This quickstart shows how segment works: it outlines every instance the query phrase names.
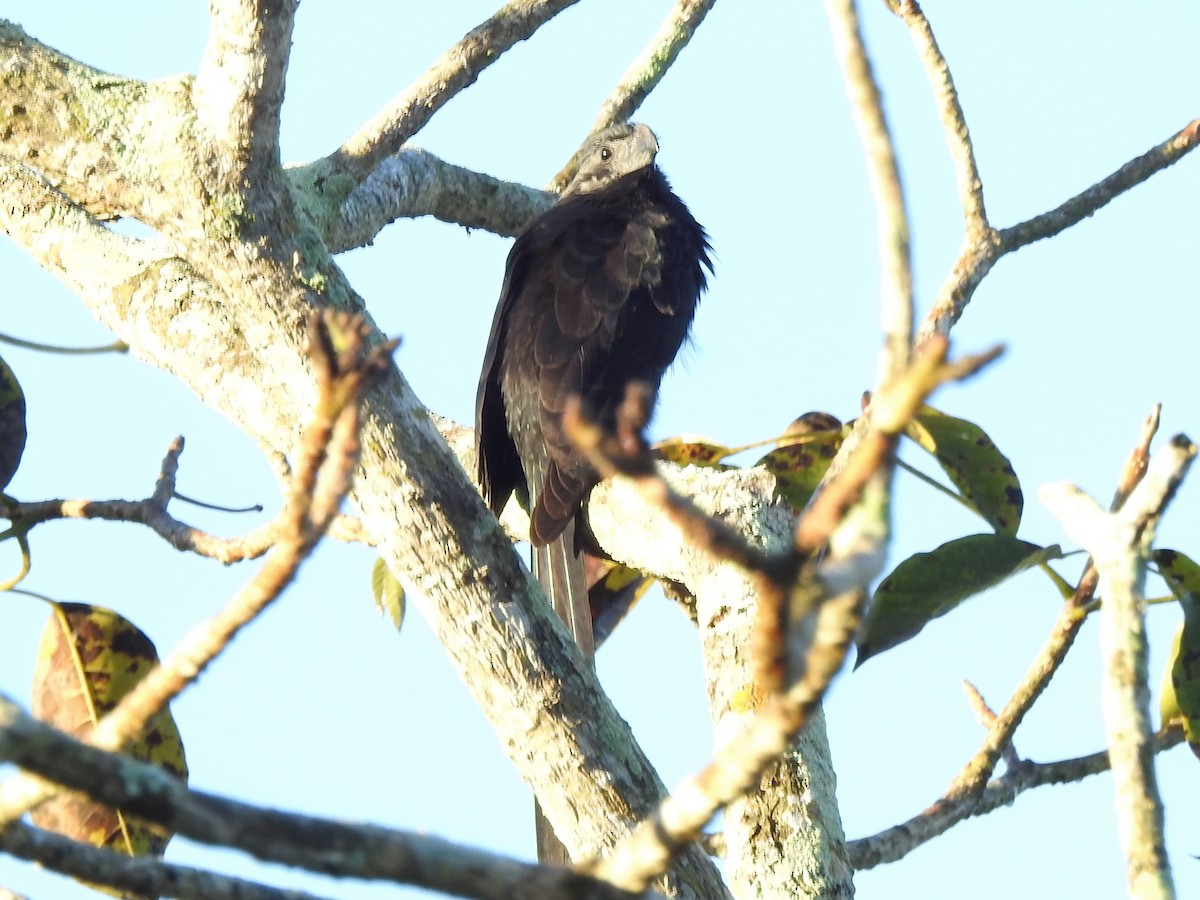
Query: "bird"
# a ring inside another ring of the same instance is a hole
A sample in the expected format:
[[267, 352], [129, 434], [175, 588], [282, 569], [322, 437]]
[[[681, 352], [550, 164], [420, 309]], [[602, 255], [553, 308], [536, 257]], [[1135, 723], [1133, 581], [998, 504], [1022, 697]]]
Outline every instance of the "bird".
[[[647, 384], [653, 409], [661, 380], [686, 340], [702, 293], [713, 270], [708, 237], [655, 162], [660, 148], [654, 132], [644, 124], [621, 123], [589, 135], [573, 158], [578, 167], [554, 205], [531, 222], [517, 237], [509, 253], [478, 385], [475, 434], [479, 483], [488, 506], [498, 515], [514, 493], [530, 515], [531, 570], [559, 616], [589, 660], [595, 652], [582, 556], [589, 533], [581, 511], [588, 494], [600, 478], [564, 433], [563, 414], [569, 398], [579, 397], [584, 414], [609, 432], [615, 428], [617, 411], [631, 381]], [[566, 853], [543, 820], [539, 824], [539, 860], [567, 865]]]

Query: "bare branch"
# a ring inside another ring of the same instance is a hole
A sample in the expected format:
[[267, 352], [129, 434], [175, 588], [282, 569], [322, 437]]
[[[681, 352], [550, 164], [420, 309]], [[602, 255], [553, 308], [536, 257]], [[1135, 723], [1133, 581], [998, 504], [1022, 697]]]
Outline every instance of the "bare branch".
[[511, 237], [554, 202], [548, 193], [447, 163], [427, 151], [407, 146], [380, 161], [365, 178], [342, 196], [333, 188], [345, 181], [336, 179], [327, 159], [285, 170], [310, 215], [319, 226], [331, 253], [338, 253], [368, 244], [383, 228], [397, 219], [431, 215], [443, 221]]
[[1200, 142], [1200, 118], [1188, 124], [1178, 133], [1139, 157], [1127, 163], [1099, 182], [1055, 209], [1022, 223], [1000, 230], [988, 228], [974, 238], [968, 236], [956, 262], [940, 288], [938, 295], [917, 334], [918, 344], [934, 333], [947, 334], [961, 316], [981, 281], [1001, 257], [1034, 241], [1053, 236], [1093, 214], [1122, 193], [1131, 189], [1179, 160]]
[[[303, 891], [274, 888], [244, 879], [164, 862], [159, 858], [147, 856], [132, 856], [76, 842], [57, 834], [17, 822], [0, 832], [0, 849], [16, 857], [93, 884], [104, 884], [143, 897], [169, 896], [191, 900], [323, 900], [318, 896]], [[6, 893], [0, 889], [0, 900]]]
[[628, 68], [608, 98], [604, 102], [590, 130], [595, 132], [630, 119], [667, 72], [714, 4], [716, 0], [678, 0], [677, 4], [668, 15], [650, 42]]
[[[1042, 786], [1076, 782], [1111, 768], [1108, 751], [1102, 751], [1083, 757], [1042, 764], [1025, 761], [1002, 777], [991, 781], [978, 797], [956, 797], [944, 796], [919, 816], [870, 837], [847, 842], [847, 852], [855, 869], [869, 869], [881, 864], [897, 861], [919, 846], [942, 834], [958, 823], [972, 817], [984, 815], [1012, 804], [1023, 791]], [[1163, 729], [1152, 737], [1151, 752], [1156, 754], [1172, 748], [1182, 742], [1184, 737], [1181, 726], [1175, 725]]]
[[68, 518], [93, 519], [145, 524], [176, 549], [215, 559], [225, 564], [259, 557], [267, 552], [274, 540], [275, 524], [271, 523], [242, 536], [231, 538], [221, 538], [184, 523], [167, 513], [167, 505], [174, 495], [175, 478], [184, 443], [183, 437], [177, 437], [168, 448], [154, 494], [142, 500], [50, 500], [14, 503], [6, 508], [0, 506], [0, 516], [6, 516], [18, 527], [29, 530], [42, 522]]
[[1172, 165], [1194, 149], [1200, 141], [1200, 119], [1195, 119], [1170, 138], [1122, 166], [1110, 175], [1054, 209], [1019, 224], [1000, 230], [1001, 252], [1010, 252], [1035, 241], [1051, 237], [1090, 216], [1117, 197], [1147, 180], [1155, 174]]
[[470, 32], [444, 54], [417, 80], [346, 141], [330, 158], [335, 170], [350, 173], [360, 180], [386, 158], [396, 153], [441, 107], [458, 93], [475, 82], [481, 72], [497, 60], [515, 44], [530, 37], [539, 27], [578, 0], [513, 0]]
[[1118, 829], [1126, 857], [1129, 893], [1138, 897], [1174, 897], [1174, 887], [1163, 841], [1163, 814], [1149, 745], [1151, 736], [1147, 674], [1148, 647], [1145, 632], [1145, 564], [1154, 529], [1197, 453], [1197, 446], [1180, 434], [1153, 456], [1145, 475], [1119, 513], [1104, 513], [1089, 496], [1069, 485], [1045, 485], [1039, 493], [1042, 500], [1070, 534], [1088, 549], [1095, 561], [1104, 601], [1101, 607], [1101, 648], [1106, 663], [1102, 702], [1117, 799]]
[[893, 144], [887, 124], [880, 94], [860, 30], [854, 0], [826, 0], [826, 10], [831, 26], [835, 53], [841, 66], [853, 117], [867, 157], [868, 179], [876, 202], [882, 283], [881, 288], [881, 314], [885, 340], [884, 373], [894, 378], [906, 367], [912, 347], [913, 323], [913, 297], [908, 217]]
[[279, 166], [279, 122], [297, 0], [214, 0], [210, 3], [211, 23], [208, 41], [194, 86], [193, 99], [199, 128], [211, 165], [217, 166], [228, 189], [241, 192], [252, 185], [255, 175]]
[[968, 240], [974, 240], [989, 228], [984, 202], [983, 189], [968, 128], [948, 64], [937, 43], [930, 24], [916, 0], [900, 0], [888, 3], [907, 26], [932, 88], [951, 155], [961, 204], [963, 209]]

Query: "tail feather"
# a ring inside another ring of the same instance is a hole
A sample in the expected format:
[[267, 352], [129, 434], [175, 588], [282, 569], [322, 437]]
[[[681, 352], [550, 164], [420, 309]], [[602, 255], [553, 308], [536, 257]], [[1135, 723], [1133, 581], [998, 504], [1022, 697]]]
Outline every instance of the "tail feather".
[[582, 557], [575, 552], [575, 523], [570, 521], [560, 536], [543, 546], [534, 548], [532, 563], [533, 573], [556, 612], [588, 659], [593, 658], [595, 651], [587, 584]]
[[[590, 662], [595, 651], [587, 586], [582, 558], [575, 553], [575, 524], [571, 521], [561, 535], [543, 546], [534, 548], [532, 559], [533, 573], [556, 611]], [[535, 805], [535, 824], [538, 858], [544, 864], [570, 866], [570, 858], [564, 845], [557, 838], [552, 827], [541, 811], [540, 806]]]

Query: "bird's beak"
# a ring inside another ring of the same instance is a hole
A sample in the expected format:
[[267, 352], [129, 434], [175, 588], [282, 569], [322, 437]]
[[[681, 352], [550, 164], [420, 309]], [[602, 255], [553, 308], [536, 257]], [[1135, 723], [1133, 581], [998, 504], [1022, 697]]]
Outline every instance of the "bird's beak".
[[634, 126], [633, 136], [636, 142], [637, 149], [645, 153], [653, 160], [659, 150], [659, 144], [652, 130], [644, 124], [639, 123]]

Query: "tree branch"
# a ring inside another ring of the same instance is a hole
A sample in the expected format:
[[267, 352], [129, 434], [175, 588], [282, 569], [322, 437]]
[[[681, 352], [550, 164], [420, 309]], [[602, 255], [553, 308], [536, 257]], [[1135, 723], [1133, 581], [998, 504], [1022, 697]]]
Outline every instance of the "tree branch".
[[444, 54], [419, 78], [344, 143], [330, 158], [334, 171], [352, 174], [359, 181], [386, 158], [396, 153], [443, 106], [458, 93], [475, 82], [481, 72], [517, 43], [530, 37], [539, 27], [578, 0], [513, 0], [470, 32]]
[[211, 165], [220, 172], [219, 180], [232, 192], [242, 192], [279, 165], [279, 124], [297, 0], [214, 0], [210, 3], [211, 23], [208, 40], [193, 89], [197, 129]]
[[[0, 849], [14, 856], [92, 884], [102, 884], [143, 897], [169, 896], [189, 900], [323, 900], [316, 895], [301, 891], [275, 888], [247, 880], [164, 862], [156, 857], [132, 856], [76, 842], [57, 834], [17, 822], [0, 831]], [[0, 889], [0, 900], [6, 893]]]
[[[127, 177], [126, 166], [137, 154], [130, 114], [148, 100], [146, 84], [96, 70], [53, 50], [27, 35], [18, 25], [0, 19], [0, 89], [4, 97], [4, 128], [0, 130], [0, 154], [37, 168], [49, 182], [101, 218], [111, 218], [128, 213], [139, 205], [142, 187]], [[125, 154], [113, 154], [112, 147], [126, 147]]]
[[1036, 241], [1051, 237], [1089, 217], [1117, 197], [1178, 161], [1200, 143], [1200, 119], [1195, 119], [1170, 138], [1122, 166], [1111, 174], [1056, 208], [1019, 224], [1000, 230], [999, 235], [1003, 254]]
[[920, 60], [924, 67], [932, 89], [950, 151], [963, 212], [968, 240], [978, 239], [989, 227], [984, 201], [983, 189], [968, 128], [948, 64], [937, 43], [930, 24], [916, 0], [889, 0], [889, 5], [907, 26]]
[[[980, 816], [1011, 805], [1019, 795], [1029, 789], [1047, 785], [1072, 783], [1111, 768], [1108, 751], [1104, 750], [1087, 756], [1050, 763], [1034, 763], [1026, 761], [1000, 778], [992, 780], [979, 796], [944, 796], [917, 817], [872, 836], [848, 842], [846, 848], [851, 863], [855, 869], [869, 869], [881, 864], [897, 861], [919, 846], [946, 832], [955, 825], [969, 818]], [[1172, 748], [1182, 742], [1184, 736], [1181, 726], [1174, 725], [1157, 732], [1152, 739], [1152, 752], [1156, 754]]]
[[629, 67], [602, 106], [590, 130], [595, 132], [629, 119], [661, 80], [684, 47], [689, 43], [698, 27], [714, 4], [716, 0], [679, 0], [651, 41]]
[[912, 282], [908, 217], [893, 144], [884, 113], [881, 97], [860, 30], [854, 0], [826, 0], [826, 8], [831, 27], [834, 49], [841, 66], [853, 117], [867, 157], [868, 179], [876, 202], [880, 263], [882, 271], [881, 313], [886, 349], [884, 364], [888, 377], [896, 377], [906, 366], [912, 346], [913, 315], [912, 306]]
[[1121, 194], [1135, 187], [1182, 158], [1200, 143], [1200, 119], [1196, 119], [1170, 138], [1139, 157], [1127, 163], [1096, 184], [1052, 210], [1020, 224], [999, 230], [988, 228], [975, 238], [968, 236], [957, 260], [939, 290], [938, 295], [917, 334], [918, 344], [934, 333], [947, 334], [961, 316], [981, 281], [1001, 257], [1034, 241], [1050, 237], [1090, 216]]
[[14, 526], [29, 530], [42, 522], [68, 518], [94, 519], [144, 524], [177, 550], [195, 553], [227, 564], [261, 556], [268, 551], [275, 539], [276, 523], [269, 523], [246, 534], [233, 538], [222, 538], [190, 526], [167, 513], [168, 502], [175, 496], [174, 487], [179, 458], [184, 446], [183, 437], [177, 437], [171, 444], [163, 461], [158, 488], [152, 496], [139, 500], [63, 500], [59, 499], [16, 503], [8, 507], [0, 506], [0, 517], [7, 516]]
[[1163, 815], [1149, 744], [1151, 735], [1147, 673], [1148, 647], [1145, 632], [1145, 565], [1157, 523], [1197, 454], [1197, 446], [1179, 434], [1152, 457], [1145, 476], [1118, 513], [1104, 513], [1089, 496], [1069, 485], [1045, 485], [1039, 493], [1044, 504], [1058, 518], [1066, 531], [1088, 549], [1095, 561], [1104, 602], [1101, 606], [1101, 649], [1106, 662], [1102, 702], [1117, 799], [1118, 828], [1126, 858], [1129, 891], [1133, 897], [1174, 897], [1174, 887], [1162, 837]]
[[330, 253], [338, 253], [369, 244], [383, 228], [397, 219], [430, 215], [448, 223], [486, 230], [504, 236], [516, 235], [527, 223], [552, 205], [553, 197], [545, 192], [450, 164], [423, 150], [408, 146], [381, 160], [360, 183], [336, 175], [327, 159], [285, 170], [298, 199], [321, 230]]

